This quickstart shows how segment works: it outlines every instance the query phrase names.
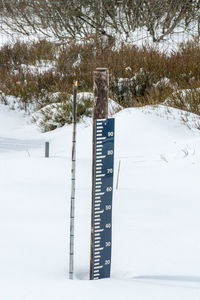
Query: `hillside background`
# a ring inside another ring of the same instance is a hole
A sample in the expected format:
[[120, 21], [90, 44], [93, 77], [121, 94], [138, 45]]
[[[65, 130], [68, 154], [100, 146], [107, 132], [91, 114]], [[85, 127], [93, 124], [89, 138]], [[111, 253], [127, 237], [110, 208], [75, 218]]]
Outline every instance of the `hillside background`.
[[[132, 107], [162, 103], [200, 115], [199, 73], [200, 69], [200, 48], [199, 44], [200, 30], [200, 5], [198, 1], [191, 0], [161, 1], [156, 0], [112, 1], [103, 0], [99, 1], [77, 1], [5, 1], [1, 0], [0, 5], [0, 26], [1, 30], [0, 43], [0, 101], [13, 109], [21, 109], [31, 114], [47, 106], [47, 110], [42, 110], [43, 120], [49, 120], [52, 115], [52, 111], [59, 110], [57, 120], [50, 126], [40, 125], [43, 131], [56, 128], [70, 121], [71, 103], [70, 96], [74, 80], [78, 80], [80, 92], [93, 92], [93, 72], [96, 67], [108, 67], [110, 74], [110, 97], [123, 107]], [[92, 104], [89, 99], [85, 99], [85, 107], [80, 108], [80, 115], [87, 115], [88, 109]], [[38, 121], [34, 115], [33, 121]]]

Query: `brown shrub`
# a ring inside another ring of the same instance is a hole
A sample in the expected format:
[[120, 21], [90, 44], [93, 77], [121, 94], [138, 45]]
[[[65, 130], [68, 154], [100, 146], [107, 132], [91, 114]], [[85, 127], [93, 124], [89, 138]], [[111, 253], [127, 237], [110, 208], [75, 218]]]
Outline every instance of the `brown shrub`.
[[[34, 103], [41, 107], [51, 102], [48, 95], [57, 92], [65, 93], [71, 91], [73, 81], [78, 79], [80, 91], [92, 91], [93, 87], [93, 72], [96, 67], [105, 67], [109, 69], [110, 77], [110, 96], [124, 106], [134, 106], [150, 104], [161, 103], [176, 90], [200, 87], [200, 48], [196, 40], [180, 46], [179, 50], [169, 55], [160, 52], [153, 48], [147, 47], [139, 48], [133, 45], [121, 45], [116, 49], [112, 48], [113, 46], [107, 48], [93, 40], [86, 41], [85, 44], [78, 44], [73, 42], [70, 44], [56, 44], [42, 39], [41, 41], [29, 43], [17, 42], [12, 45], [5, 45], [0, 50], [0, 90], [7, 95], [13, 95], [20, 98], [23, 104]], [[37, 72], [37, 65], [41, 62], [50, 64], [54, 67], [43, 72]], [[25, 71], [22, 65], [31, 66], [35, 66], [36, 71], [32, 72], [31, 70]]]

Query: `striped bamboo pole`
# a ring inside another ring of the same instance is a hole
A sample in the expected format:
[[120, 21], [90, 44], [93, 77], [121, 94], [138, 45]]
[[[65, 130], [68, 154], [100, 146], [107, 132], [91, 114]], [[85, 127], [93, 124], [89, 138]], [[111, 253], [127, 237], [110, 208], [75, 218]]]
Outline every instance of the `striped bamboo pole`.
[[74, 84], [73, 93], [73, 126], [72, 145], [72, 160], [71, 179], [71, 200], [70, 219], [70, 244], [69, 263], [69, 279], [73, 279], [74, 271], [74, 229], [75, 209], [75, 181], [76, 161], [76, 117], [77, 115], [76, 110], [77, 90], [77, 84], [78, 86], [77, 80]]

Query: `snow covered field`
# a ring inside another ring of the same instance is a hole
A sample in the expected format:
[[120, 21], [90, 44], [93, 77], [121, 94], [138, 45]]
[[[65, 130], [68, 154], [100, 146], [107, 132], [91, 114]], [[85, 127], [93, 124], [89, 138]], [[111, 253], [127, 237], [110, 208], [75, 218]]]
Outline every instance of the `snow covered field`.
[[[113, 212], [112, 279], [89, 281], [91, 178], [91, 121], [78, 125], [76, 214], [75, 227], [75, 281], [68, 280], [69, 221], [70, 197], [71, 143], [72, 127], [68, 126], [49, 133], [41, 134], [34, 125], [29, 123], [22, 113], [10, 111], [5, 106], [0, 105], [0, 243], [0, 300], [41, 300], [92, 299], [177, 300], [200, 300], [200, 200], [199, 181], [200, 159], [200, 132], [194, 128], [190, 129], [180, 121], [182, 112], [174, 109], [167, 110], [164, 106], [126, 109], [116, 114], [115, 173], [115, 187], [118, 163], [121, 159], [121, 167], [118, 190], [114, 190]], [[50, 141], [50, 159], [44, 159], [44, 142]], [[193, 115], [188, 116], [191, 128], [196, 121]]]

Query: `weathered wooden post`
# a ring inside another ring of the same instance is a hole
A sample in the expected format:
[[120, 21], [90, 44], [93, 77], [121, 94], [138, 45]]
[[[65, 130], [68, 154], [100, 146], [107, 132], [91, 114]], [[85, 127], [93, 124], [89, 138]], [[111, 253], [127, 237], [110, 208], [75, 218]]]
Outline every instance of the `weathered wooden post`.
[[92, 169], [92, 208], [91, 243], [90, 270], [90, 279], [97, 279], [110, 277], [111, 247], [111, 216], [112, 202], [113, 170], [114, 148], [114, 119], [108, 119], [108, 97], [109, 73], [107, 69], [103, 68], [99, 68], [94, 71], [94, 91], [93, 114], [93, 146]]

